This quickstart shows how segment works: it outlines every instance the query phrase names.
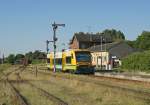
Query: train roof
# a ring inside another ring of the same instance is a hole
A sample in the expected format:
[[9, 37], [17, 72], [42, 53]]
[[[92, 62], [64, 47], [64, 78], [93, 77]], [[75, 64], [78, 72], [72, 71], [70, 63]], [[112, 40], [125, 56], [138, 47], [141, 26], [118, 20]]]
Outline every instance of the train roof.
[[[92, 52], [90, 50], [86, 49], [67, 49], [65, 50], [61, 52], [56, 52], [56, 56], [58, 56], [62, 55], [63, 52], [67, 52], [74, 51], [76, 52], [81, 51], [87, 51]], [[47, 56], [51, 56], [52, 55], [53, 57], [54, 53], [55, 52], [49, 52], [51, 53], [47, 54]]]
[[63, 52], [68, 51], [89, 51], [91, 50], [83, 49], [68, 49]]

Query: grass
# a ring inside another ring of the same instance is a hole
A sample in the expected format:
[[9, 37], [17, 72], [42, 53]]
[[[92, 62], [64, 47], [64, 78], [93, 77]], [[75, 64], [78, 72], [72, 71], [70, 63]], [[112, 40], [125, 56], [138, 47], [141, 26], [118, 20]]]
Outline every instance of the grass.
[[[51, 79], [51, 81], [49, 84], [43, 83], [35, 83], [39, 86], [44, 89], [49, 91], [54, 94], [58, 96], [62, 99], [66, 100], [70, 105], [100, 105], [98, 104], [103, 105], [108, 104], [110, 105], [114, 103], [114, 105], [119, 105], [117, 104], [124, 105], [129, 105], [129, 104], [133, 105], [133, 103], [136, 105], [145, 105], [146, 102], [142, 101], [144, 100], [139, 100], [134, 98], [134, 97], [128, 95], [131, 93], [127, 93], [121, 90], [115, 90], [111, 88], [101, 86], [89, 83], [85, 83], [74, 80], [64, 80], [66, 81], [61, 80], [57, 80], [57, 82], [53, 81], [57, 79]], [[138, 102], [136, 101], [138, 100]]]
[[[11, 90], [7, 83], [3, 82], [5, 81], [0, 81], [0, 105], [17, 105], [15, 104], [14, 103], [14, 95]], [[9, 64], [1, 64], [0, 67], [0, 80], [2, 80], [6, 78], [4, 77], [2, 72], [7, 73], [11, 71], [17, 67], [15, 66], [13, 66]]]
[[66, 101], [71, 105], [106, 105], [110, 104], [108, 105], [148, 105], [147, 102], [148, 101], [140, 100], [135, 98], [130, 95], [128, 95], [132, 93], [127, 93], [121, 90], [115, 90], [111, 88], [101, 86], [88, 83], [85, 83], [74, 80], [73, 81], [67, 80], [55, 80], [57, 79], [52, 77], [48, 83], [40, 82], [35, 82], [33, 83], [40, 87], [57, 96], [62, 99]]
[[[20, 74], [22, 80], [35, 80], [30, 82], [37, 86], [58, 97], [66, 102], [70, 105], [150, 105], [150, 101], [141, 99], [136, 97], [138, 96], [142, 97], [142, 95], [133, 93], [131, 92], [124, 91], [120, 89], [117, 89], [105, 86], [92, 83], [92, 80], [94, 83], [94, 81], [119, 86], [123, 86], [134, 89], [150, 90], [149, 85], [145, 84], [129, 83], [125, 83], [113, 81], [102, 79], [93, 78], [81, 75], [75, 75], [64, 73], [54, 73], [46, 71], [48, 73], [44, 74], [43, 74], [39, 72], [36, 78], [35, 71], [36, 70], [30, 69], [33, 71], [27, 71], [29, 68], [25, 70]], [[15, 84], [15, 86], [31, 105], [55, 105], [55, 103], [54, 102], [49, 100], [40, 93], [39, 91], [27, 84], [22, 83], [20, 84]], [[14, 72], [14, 74], [10, 75], [9, 79], [14, 80], [18, 79], [17, 78], [17, 77]], [[79, 80], [84, 80], [91, 81], [91, 82], [84, 82]], [[63, 78], [57, 77], [58, 76], [69, 78], [67, 79]], [[2, 100], [9, 100], [9, 98], [5, 99], [4, 97]], [[51, 75], [51, 74], [56, 75], [58, 75], [56, 76], [56, 77], [52, 76]]]
[[9, 64], [0, 64], [0, 74], [1, 76], [2, 72], [6, 70], [10, 67], [12, 66]]
[[11, 91], [10, 88], [6, 87], [4, 83], [1, 82], [0, 85], [0, 105], [12, 105], [11, 102], [12, 101], [11, 98], [11, 93], [10, 95]]
[[22, 83], [23, 84], [15, 84], [15, 86], [20, 92], [22, 96], [24, 96], [27, 101], [30, 105], [54, 105], [54, 103], [45, 97], [36, 89], [31, 87], [30, 85]]
[[[65, 78], [65, 80], [58, 78], [52, 77], [49, 75], [45, 75], [39, 74], [37, 78], [35, 79], [35, 78], [34, 74], [30, 74], [26, 73], [26, 80], [27, 78], [27, 77], [31, 79], [37, 80], [49, 80], [49, 82], [40, 82], [42, 81], [32, 82], [36, 85], [44, 89], [53, 94], [66, 101], [70, 104], [73, 105], [90, 105], [94, 103], [94, 105], [99, 105], [99, 104], [103, 105], [107, 105], [108, 103], [112, 103], [108, 105], [148, 105], [147, 101], [138, 99], [131, 96], [136, 96], [132, 93], [127, 93], [121, 90], [116, 90], [108, 87], [102, 86], [97, 85], [89, 83], [84, 83], [77, 80], [68, 79], [67, 81]], [[71, 74], [65, 74], [63, 75], [72, 76]], [[78, 78], [78, 76], [73, 76], [74, 77]], [[58, 75], [61, 75], [59, 72]]]
[[76, 79], [80, 81], [84, 81], [88, 82], [88, 80], [91, 84], [93, 81], [93, 83], [97, 82], [95, 83], [100, 83], [113, 86], [117, 86], [125, 88], [130, 88], [135, 90], [139, 90], [147, 92], [150, 92], [150, 84], [148, 83], [140, 83], [134, 82], [130, 83], [132, 82], [126, 82], [128, 81], [125, 82], [112, 80], [103, 78], [99, 79], [100, 78], [94, 78], [88, 77], [84, 75], [74, 75], [66, 73], [60, 73], [62, 72], [56, 73], [49, 72], [51, 73], [47, 74], [48, 75], [52, 74], [60, 77], [60, 78], [64, 78], [63, 77], [73, 80], [71, 79]]
[[[12, 105], [12, 99], [11, 98], [12, 96], [10, 88], [6, 85], [8, 84], [5, 84], [5, 83], [1, 81], [0, 84], [0, 105]], [[0, 79], [3, 79], [3, 73], [1, 72], [5, 72], [9, 71], [8, 68], [13, 67], [9, 64], [0, 64]]]

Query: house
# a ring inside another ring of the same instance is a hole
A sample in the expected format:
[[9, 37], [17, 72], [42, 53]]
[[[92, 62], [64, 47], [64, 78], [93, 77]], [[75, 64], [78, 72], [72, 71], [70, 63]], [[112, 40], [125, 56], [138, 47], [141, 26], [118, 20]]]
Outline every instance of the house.
[[115, 42], [113, 43], [109, 43], [101, 45], [91, 46], [93, 47], [88, 48], [92, 53], [91, 52], [92, 56], [92, 64], [97, 68], [95, 69], [100, 69], [111, 70], [113, 68], [117, 67], [121, 65], [121, 59], [134, 52], [135, 52], [135, 49], [134, 49], [127, 44], [128, 43], [122, 42]]
[[108, 36], [101, 34], [102, 35], [91, 34], [87, 34], [82, 33], [78, 34], [74, 34], [74, 35], [69, 44], [69, 48], [72, 49], [86, 49], [93, 46], [98, 45], [100, 45], [102, 42], [102, 44], [107, 43], [112, 43], [112, 39]]

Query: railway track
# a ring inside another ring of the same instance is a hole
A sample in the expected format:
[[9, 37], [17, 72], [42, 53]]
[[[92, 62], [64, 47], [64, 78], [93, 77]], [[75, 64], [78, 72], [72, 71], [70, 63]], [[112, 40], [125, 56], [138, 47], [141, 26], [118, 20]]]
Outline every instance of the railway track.
[[[35, 69], [28, 70], [28, 68], [24, 67], [20, 67], [13, 70], [14, 71], [6, 72], [8, 73], [3, 75], [5, 76], [4, 80], [0, 80], [4, 82], [5, 81], [8, 87], [12, 90], [13, 96], [12, 98], [17, 102], [12, 104], [17, 105], [30, 105], [30, 99], [28, 100], [27, 96], [19, 90], [19, 89], [16, 84], [20, 84], [24, 83], [28, 85], [35, 90], [43, 97], [46, 97], [41, 99], [45, 99], [49, 100], [56, 105], [68, 105], [68, 103], [61, 99], [57, 96], [55, 94], [51, 94], [51, 92], [49, 92], [45, 89], [44, 89], [36, 84], [33, 84], [37, 81], [39, 81], [43, 83], [50, 83], [50, 81], [48, 80], [38, 80], [38, 77], [37, 80], [32, 79], [28, 78], [30, 79], [25, 79], [21, 78], [21, 80], [12, 80], [7, 77], [10, 76], [12, 73], [12, 76], [16, 74], [17, 72], [21, 76], [20, 74], [23, 73], [33, 73], [34, 76], [35, 72]], [[122, 86], [124, 85], [119, 85], [115, 84], [115, 83], [120, 82], [133, 82], [133, 81], [124, 80], [121, 79], [121, 80], [110, 78], [106, 78], [94, 76], [88, 75], [85, 76], [85, 75], [78, 76], [70, 74], [68, 75], [67, 73], [66, 75], [64, 74], [61, 75], [61, 74], [49, 72], [45, 72], [45, 70], [38, 70], [38, 75], [40, 78], [40, 74], [46, 75], [50, 75], [52, 77], [56, 78], [60, 78], [64, 80], [66, 79], [69, 80], [75, 80], [79, 81], [79, 82], [84, 84], [85, 83], [90, 83], [95, 84], [102, 87], [103, 85], [104, 89], [106, 87], [108, 87], [114, 90], [114, 92], [118, 91], [119, 90], [126, 92], [128, 94], [129, 92], [129, 96], [131, 96], [137, 99], [141, 100], [145, 100], [148, 102], [150, 102], [150, 93], [142, 90], [129, 88], [127, 87]], [[115, 81], [114, 83], [114, 84], [110, 84], [103, 81], [100, 81], [102, 78], [111, 81]], [[143, 82], [141, 82], [135, 81], [134, 82], [141, 83]], [[22, 86], [24, 86], [23, 84]], [[23, 72], [24, 71], [26, 72]], [[18, 82], [19, 81], [21, 82]], [[132, 94], [133, 93], [135, 94]]]
[[[98, 85], [112, 88], [118, 90], [126, 91], [131, 93], [138, 94], [137, 96], [133, 96], [136, 98], [150, 101], [150, 92], [147, 92], [142, 90], [129, 88], [127, 87], [121, 86], [114, 84], [110, 84], [103, 81], [99, 81], [98, 79], [102, 79], [101, 77], [93, 76], [89, 76], [88, 75], [89, 79], [81, 78], [69, 77], [61, 75], [59, 75], [51, 73], [47, 73], [43, 71], [37, 71], [40, 73], [46, 75], [51, 75], [53, 77], [61, 78], [63, 79], [76, 80], [80, 81], [86, 83], [84, 82], [88, 83], [92, 83]], [[131, 81], [132, 80], [117, 79], [105, 77], [105, 79], [114, 80], [116, 81], [114, 82], [120, 81], [118, 82], [123, 82], [127, 81], [130, 82], [134, 82], [136, 81]], [[93, 78], [95, 78], [98, 80], [93, 80]], [[141, 81], [137, 81], [136, 82], [140, 82], [141, 84]]]
[[6, 78], [0, 81], [2, 81], [6, 84], [5, 85], [9, 87], [10, 88], [13, 95], [12, 96], [12, 100], [13, 98], [12, 104], [17, 105], [29, 105], [25, 98], [21, 95], [19, 91], [15, 88], [11, 82], [9, 81], [8, 76], [19, 69], [20, 69], [20, 67], [8, 73], [7, 74], [3, 73], [3, 76]]
[[13, 100], [15, 101], [13, 101], [15, 105], [29, 105], [29, 104], [26, 100], [20, 93], [13, 85], [10, 81], [9, 83], [9, 80], [6, 80], [8, 84], [8, 85], [12, 91], [13, 95]]
[[[73, 80], [77, 80], [81, 82], [87, 83], [91, 83], [102, 86], [107, 87], [109, 87], [116, 90], [121, 90], [123, 91], [133, 93], [138, 95], [134, 95], [133, 97], [136, 97], [134, 98], [145, 100], [150, 102], [150, 93], [142, 90], [129, 88], [127, 87], [125, 87], [121, 85], [111, 84], [101, 81], [98, 81], [103, 78], [102, 77], [94, 76], [90, 76], [92, 75], [88, 76], [88, 78], [89, 79], [85, 79], [86, 75], [84, 78], [78, 78], [70, 76], [60, 75], [54, 74], [56, 73], [47, 72], [40, 70], [38, 70], [38, 72], [39, 74], [50, 75], [50, 76], [59, 78]], [[58, 103], [58, 105], [68, 105], [67, 103], [52, 94], [51, 94], [44, 90], [30, 83], [30, 79], [29, 81], [21, 81], [27, 83], [34, 88], [35, 88], [40, 91], [42, 95], [48, 98], [53, 101]], [[138, 82], [138, 83], [140, 82], [141, 84], [141, 81], [135, 81], [120, 79], [116, 79], [106, 77], [102, 79], [108, 79], [111, 81], [112, 79], [114, 82], [114, 79], [116, 83], [118, 81], [121, 82], [126, 82], [124, 81], [131, 82]], [[33, 70], [27, 70], [29, 71], [33, 73], [35, 71]], [[11, 81], [14, 82], [16, 81]], [[94, 80], [95, 79], [97, 80]]]
[[[40, 91], [41, 95], [54, 102], [55, 103], [57, 104], [55, 105], [67, 105], [69, 104], [58, 97], [52, 94], [41, 88], [36, 86], [37, 85], [35, 85], [30, 82], [37, 82], [37, 80], [22, 80], [21, 83], [24, 83], [29, 85], [33, 88], [35, 88], [39, 93]], [[13, 83], [17, 83], [19, 82], [15, 80], [13, 80], [9, 82]], [[41, 80], [41, 82], [44, 82], [49, 83], [49, 81]]]
[[69, 104], [56, 96], [54, 96], [54, 95], [49, 93], [49, 92], [46, 91], [41, 88], [40, 88], [33, 84], [29, 82], [25, 82], [28, 84], [34, 88], [35, 88], [40, 91], [43, 95], [44, 96], [53, 101], [57, 103], [57, 105], [67, 105]]
[[118, 80], [116, 79], [120, 80], [119, 79], [121, 80], [128, 81], [140, 82], [138, 83], [142, 82], [140, 83], [149, 83], [150, 85], [150, 76], [141, 76], [143, 75], [139, 76], [141, 75], [135, 75], [123, 74], [119, 73], [121, 74], [117, 73], [112, 73], [114, 74], [110, 73], [105, 73], [107, 74], [103, 73], [97, 73], [93, 76], [97, 77], [101, 77], [114, 79]]
[[104, 76], [90, 75], [89, 76], [90, 78], [101, 79], [114, 80], [112, 81], [121, 82], [132, 83], [145, 84], [146, 84], [150, 86], [150, 82], [137, 80], [128, 79], [122, 78], [110, 77]]
[[[148, 84], [150, 87], [150, 82], [138, 80], [134, 80], [130, 79], [120, 78], [112, 77], [104, 76], [90, 75], [84, 75], [82, 76], [87, 76], [91, 78], [91, 79], [95, 78], [96, 79], [104, 79], [118, 81], [119, 81], [123, 82], [121, 81], [125, 82], [134, 83], [132, 82], [136, 83], [143, 84]], [[46, 72], [43, 71], [45, 70], [41, 70], [37, 72], [44, 74], [49, 74]], [[54, 76], [60, 77], [57, 75], [52, 73], [48, 73], [50, 74]], [[66, 78], [71, 79], [70, 77], [65, 77]], [[64, 77], [65, 76], [59, 76], [63, 78], [64, 78]]]
[[[141, 81], [143, 80], [134, 79], [128, 78], [122, 78], [109, 76], [101, 75], [87, 75], [93, 78], [107, 78], [113, 80], [111, 79], [115, 80], [126, 81], [130, 82], [143, 83], [150, 84], [150, 82], [145, 80]], [[44, 70], [45, 71], [47, 70], [45, 69], [41, 70], [38, 70], [38, 72], [42, 73], [40, 71], [44, 72], [45, 74]], [[29, 68], [33, 68], [35, 67], [31, 67]], [[146, 79], [146, 78], [145, 77], [145, 79]]]
[[[53, 102], [57, 104], [55, 105], [68, 105], [68, 103], [62, 100], [58, 97], [46, 91], [39, 87], [38, 87], [35, 85], [29, 82], [33, 81], [32, 82], [34, 81], [30, 80], [10, 80], [9, 81], [8, 76], [17, 71], [20, 71], [18, 72], [19, 76], [21, 72], [22, 73], [26, 68], [27, 67], [19, 67], [19, 68], [12, 71], [6, 74], [3, 73], [5, 77], [5, 80], [1, 80], [2, 82], [6, 82], [4, 83], [8, 85], [6, 86], [9, 86], [12, 91], [15, 101], [14, 100], [15, 104], [16, 105], [29, 105], [29, 104], [23, 95], [20, 94], [19, 90], [16, 90], [18, 89], [14, 87], [13, 84], [16, 83], [18, 84], [25, 83], [29, 85], [33, 88], [37, 89], [38, 91], [38, 92], [42, 93], [40, 94], [45, 97], [51, 101], [53, 101]], [[17, 82], [20, 81], [22, 82]]]

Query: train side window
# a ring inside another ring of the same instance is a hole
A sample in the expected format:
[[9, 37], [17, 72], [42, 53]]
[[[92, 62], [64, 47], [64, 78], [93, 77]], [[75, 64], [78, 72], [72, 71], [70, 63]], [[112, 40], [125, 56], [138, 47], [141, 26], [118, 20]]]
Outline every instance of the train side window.
[[66, 57], [66, 62], [67, 64], [71, 64], [71, 55], [70, 57]]
[[71, 58], [73, 59], [73, 54], [71, 54]]
[[57, 58], [56, 60], [56, 64], [61, 65], [62, 63], [62, 59], [61, 58]]
[[55, 61], [56, 64], [58, 64], [58, 58], [56, 58]]
[[61, 66], [62, 63], [62, 58], [60, 58], [58, 62]]
[[47, 63], [50, 63], [50, 59], [47, 59]]

